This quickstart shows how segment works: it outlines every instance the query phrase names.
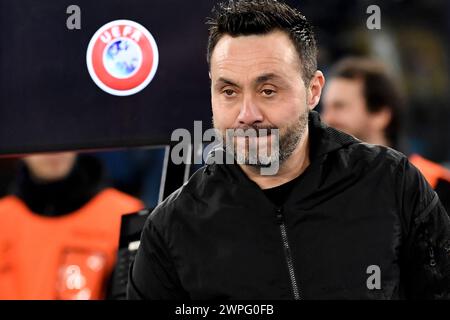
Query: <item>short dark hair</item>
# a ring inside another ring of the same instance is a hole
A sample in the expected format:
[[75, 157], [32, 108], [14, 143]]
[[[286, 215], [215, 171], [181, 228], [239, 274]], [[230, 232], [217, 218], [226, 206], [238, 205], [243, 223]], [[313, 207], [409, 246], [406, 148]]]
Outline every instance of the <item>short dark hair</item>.
[[315, 37], [311, 26], [305, 17], [297, 10], [280, 1], [272, 0], [230, 0], [227, 2], [219, 3], [212, 11], [213, 17], [207, 20], [207, 25], [209, 25], [209, 34], [207, 54], [207, 60], [209, 67], [213, 50], [221, 37], [227, 34], [233, 37], [251, 35], [260, 35], [269, 33], [276, 30], [280, 30], [287, 33], [295, 46], [299, 56], [302, 67], [302, 78], [307, 86], [317, 69], [317, 47]]
[[361, 80], [363, 84], [363, 93], [368, 112], [375, 113], [382, 110], [384, 108], [388, 108], [391, 112], [391, 120], [385, 129], [385, 136], [389, 141], [391, 146], [395, 148], [398, 147], [399, 139], [401, 128], [401, 119], [404, 102], [403, 95], [398, 85], [393, 76], [389, 73], [386, 65], [379, 61], [371, 58], [361, 57], [347, 57], [336, 63], [331, 69], [329, 75], [328, 79], [337, 78], [341, 78], [353, 80]]

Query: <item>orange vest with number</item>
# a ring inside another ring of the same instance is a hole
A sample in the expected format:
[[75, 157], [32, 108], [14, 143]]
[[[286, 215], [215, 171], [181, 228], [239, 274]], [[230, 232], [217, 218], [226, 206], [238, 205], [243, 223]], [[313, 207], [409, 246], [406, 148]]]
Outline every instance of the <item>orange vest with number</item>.
[[72, 213], [56, 217], [48, 217], [32, 213], [23, 202], [15, 196], [8, 196], [0, 200], [0, 299], [100, 299], [104, 296], [106, 283], [112, 272], [115, 263], [119, 239], [121, 216], [126, 213], [134, 212], [143, 208], [143, 204], [138, 200], [115, 189], [109, 188], [100, 192], [81, 208]]

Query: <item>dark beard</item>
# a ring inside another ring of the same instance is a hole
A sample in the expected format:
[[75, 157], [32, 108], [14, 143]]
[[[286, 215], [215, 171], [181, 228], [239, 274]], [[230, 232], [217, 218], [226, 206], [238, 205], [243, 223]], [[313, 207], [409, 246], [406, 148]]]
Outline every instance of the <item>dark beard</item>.
[[297, 122], [288, 127], [285, 133], [281, 136], [280, 140], [280, 144], [279, 159], [280, 165], [290, 157], [293, 153], [302, 139], [308, 125], [309, 115], [309, 111], [308, 109], [301, 114]]
[[[239, 164], [243, 164], [258, 168], [270, 167], [274, 161], [279, 161], [279, 166], [291, 156], [304, 136], [308, 123], [309, 115], [309, 111], [307, 108], [300, 116], [296, 122], [288, 126], [283, 134], [280, 133], [279, 144], [279, 149], [277, 154], [272, 154], [263, 161], [257, 157], [259, 159], [252, 159], [249, 155], [250, 151], [249, 144], [247, 139], [245, 147], [244, 158], [237, 159], [238, 151], [237, 149], [238, 145], [234, 140], [233, 144], [235, 161]], [[279, 128], [271, 126], [262, 126], [254, 125], [252, 126], [247, 126], [239, 128], [244, 130], [254, 129], [259, 137], [259, 129], [267, 129], [267, 138], [270, 139], [270, 130]], [[224, 132], [221, 132], [223, 139], [224, 146], [227, 146], [227, 138]], [[256, 150], [252, 150], [253, 154], [258, 154]]]

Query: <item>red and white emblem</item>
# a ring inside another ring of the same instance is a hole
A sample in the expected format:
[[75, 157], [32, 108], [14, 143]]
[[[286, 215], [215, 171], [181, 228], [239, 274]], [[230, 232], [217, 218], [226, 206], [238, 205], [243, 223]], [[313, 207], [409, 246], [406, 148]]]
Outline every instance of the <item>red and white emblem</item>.
[[86, 59], [88, 70], [92, 79], [102, 90], [113, 95], [122, 96], [132, 95], [142, 90], [150, 83], [156, 72], [158, 65], [158, 49], [154, 38], [146, 28], [136, 22], [128, 20], [115, 20], [101, 27], [93, 36], [88, 46]]

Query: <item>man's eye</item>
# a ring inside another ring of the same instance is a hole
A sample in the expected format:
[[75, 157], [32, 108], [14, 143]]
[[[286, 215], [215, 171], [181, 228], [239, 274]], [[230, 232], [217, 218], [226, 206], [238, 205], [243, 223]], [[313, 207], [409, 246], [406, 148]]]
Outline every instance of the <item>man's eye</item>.
[[227, 89], [222, 92], [225, 94], [225, 95], [230, 97], [234, 95], [235, 93], [235, 91], [231, 89]]
[[263, 95], [268, 96], [273, 96], [275, 93], [275, 91], [270, 89], [266, 89], [262, 90]]

